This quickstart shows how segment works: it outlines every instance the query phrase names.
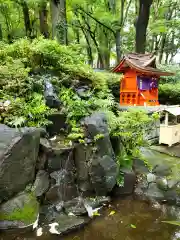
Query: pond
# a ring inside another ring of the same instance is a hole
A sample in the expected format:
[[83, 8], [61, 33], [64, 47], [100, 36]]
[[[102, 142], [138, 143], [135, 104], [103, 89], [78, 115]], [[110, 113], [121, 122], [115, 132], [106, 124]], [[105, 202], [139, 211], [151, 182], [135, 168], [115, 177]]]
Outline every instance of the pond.
[[49, 236], [45, 235], [40, 237], [35, 237], [34, 233], [17, 235], [13, 233], [9, 234], [1, 234], [0, 240], [35, 240], [33, 239], [51, 240], [116, 240], [176, 240], [180, 239], [180, 227], [161, 222], [167, 220], [177, 220], [180, 216], [180, 209], [164, 205], [160, 205], [156, 203], [152, 204], [152, 203], [146, 201], [142, 201], [131, 197], [132, 198], [121, 199], [117, 199], [112, 202], [108, 207], [102, 210], [101, 215], [96, 217], [93, 221], [83, 229], [76, 232], [70, 233], [69, 235], [61, 237], [55, 236]]

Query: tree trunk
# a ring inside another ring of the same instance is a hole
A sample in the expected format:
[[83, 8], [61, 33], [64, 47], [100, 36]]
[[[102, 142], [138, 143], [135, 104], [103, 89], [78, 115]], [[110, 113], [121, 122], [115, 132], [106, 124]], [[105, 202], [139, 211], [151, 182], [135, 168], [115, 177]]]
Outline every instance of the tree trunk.
[[104, 65], [101, 54], [99, 53], [98, 52], [97, 66], [98, 69], [104, 69]]
[[159, 63], [161, 63], [163, 58], [163, 54], [166, 41], [166, 35], [168, 34], [164, 33], [163, 33], [161, 41], [160, 49], [159, 56]]
[[[80, 33], [79, 28], [75, 27], [74, 29], [73, 27], [74, 35], [75, 33], [76, 43], [79, 44], [80, 44]], [[76, 24], [76, 26], [78, 22], [77, 20]]]
[[61, 44], [67, 45], [68, 43], [68, 39], [67, 32], [68, 30], [67, 25], [66, 8], [66, 0], [51, 0], [51, 9], [52, 27], [52, 36], [53, 40], [56, 36], [58, 40]]
[[139, 53], [145, 53], [146, 43], [146, 38], [147, 28], [149, 20], [150, 12], [150, 8], [153, 1], [154, 0], [139, 0], [140, 2], [139, 11], [139, 15], [137, 19], [136, 26], [136, 52]]
[[81, 30], [82, 30], [82, 34], [83, 33], [86, 40], [87, 45], [86, 49], [87, 49], [88, 60], [88, 64], [91, 65], [93, 65], [93, 58], [91, 45], [89, 37], [89, 33], [87, 33], [83, 26], [84, 25], [80, 23], [82, 22], [78, 19], [78, 15], [75, 11], [75, 15], [76, 15], [78, 20], [77, 21], [79, 25]]
[[31, 37], [32, 29], [30, 20], [29, 9], [26, 1], [23, 0], [21, 4], [22, 6], [23, 11], [24, 23], [26, 34], [27, 37]]
[[113, 12], [115, 15], [116, 9], [116, 0], [108, 0], [108, 2], [107, 2], [109, 10]]
[[121, 53], [122, 55], [121, 50], [121, 35], [120, 30], [117, 30], [116, 33], [116, 55], [117, 63], [119, 63], [121, 58]]
[[100, 48], [97, 41], [96, 42], [96, 38], [95, 35], [90, 32], [90, 37], [91, 35], [92, 40], [94, 43], [97, 50], [99, 62], [100, 64], [100, 69], [104, 69], [104, 65], [103, 56], [102, 56]]
[[40, 31], [42, 35], [46, 38], [49, 38], [48, 25], [48, 12], [46, 3], [43, 3], [40, 7], [39, 13], [40, 25]]
[[0, 41], [4, 40], [3, 39], [2, 26], [0, 23]]
[[109, 69], [110, 65], [110, 45], [109, 41], [108, 34], [105, 29], [104, 32], [103, 30], [101, 35], [100, 33], [100, 37], [102, 38], [100, 42], [101, 42], [100, 48], [101, 54], [103, 58], [104, 67], [105, 69]]
[[128, 15], [129, 9], [132, 2], [132, 0], [127, 1], [127, 5], [125, 10], [125, 0], [121, 0], [121, 7], [119, 23], [119, 27], [116, 31], [115, 35], [116, 49], [117, 63], [119, 63], [121, 59], [122, 53], [122, 40], [121, 33], [123, 28]]
[[[163, 33], [161, 41], [161, 43], [159, 57], [159, 63], [163, 62], [162, 61], [164, 51], [167, 39], [168, 38], [167, 33]], [[177, 3], [173, 4], [172, 3], [172, 1], [170, 1], [168, 9], [166, 13], [165, 14], [165, 18], [168, 22], [169, 21], [173, 18], [173, 13], [176, 7]], [[172, 9], [171, 7], [172, 6]]]
[[[85, 36], [87, 44], [87, 48], [88, 62], [89, 65], [93, 66], [93, 55], [91, 45], [91, 37], [89, 31], [85, 31], [85, 35], [87, 36]], [[86, 16], [83, 16], [83, 18], [86, 23], [86, 26], [87, 24], [89, 30], [91, 30], [90, 27], [90, 18], [87, 14]], [[87, 3], [86, 5], [86, 11], [89, 12], [90, 12], [90, 7]]]
[[168, 64], [169, 57], [169, 53], [167, 51], [165, 59], [165, 64]]

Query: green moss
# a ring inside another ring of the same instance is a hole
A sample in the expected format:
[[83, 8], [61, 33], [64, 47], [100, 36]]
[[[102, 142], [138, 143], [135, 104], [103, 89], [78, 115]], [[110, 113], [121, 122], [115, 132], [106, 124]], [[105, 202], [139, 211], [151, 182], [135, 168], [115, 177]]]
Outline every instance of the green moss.
[[10, 213], [6, 213], [6, 212], [0, 214], [0, 220], [4, 220], [15, 221], [15, 220], [25, 222], [23, 223], [29, 224], [35, 221], [37, 217], [38, 209], [39, 211], [39, 206], [38, 202], [37, 202], [35, 197], [31, 194], [29, 194], [29, 201], [23, 204], [25, 205], [21, 208], [19, 208], [13, 209], [15, 210]]

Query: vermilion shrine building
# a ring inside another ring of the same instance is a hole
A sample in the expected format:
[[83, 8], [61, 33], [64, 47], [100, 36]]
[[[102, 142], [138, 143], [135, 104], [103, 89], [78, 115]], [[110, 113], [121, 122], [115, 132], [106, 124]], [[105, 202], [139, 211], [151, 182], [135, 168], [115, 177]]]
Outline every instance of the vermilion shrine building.
[[156, 57], [151, 54], [140, 54], [132, 53], [124, 56], [120, 63], [113, 69], [113, 72], [118, 73], [123, 73], [123, 77], [121, 81], [120, 92], [120, 105], [129, 106], [129, 105], [134, 106], [155, 106], [159, 105], [158, 96], [158, 81], [161, 76], [168, 76], [173, 75], [173, 73], [165, 72], [160, 70], [156, 68]]

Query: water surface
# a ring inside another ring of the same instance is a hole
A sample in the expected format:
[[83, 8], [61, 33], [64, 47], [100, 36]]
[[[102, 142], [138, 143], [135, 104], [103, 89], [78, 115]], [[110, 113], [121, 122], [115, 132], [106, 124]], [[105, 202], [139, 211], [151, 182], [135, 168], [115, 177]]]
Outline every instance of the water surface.
[[[92, 222], [83, 229], [72, 233], [67, 236], [62, 237], [54, 236], [50, 236], [46, 235], [41, 237], [37, 237], [32, 233], [28, 234], [24, 234], [18, 235], [19, 234], [3, 235], [1, 233], [1, 240], [33, 240], [37, 239], [42, 240], [105, 240], [170, 240], [176, 240], [180, 239], [180, 227], [167, 224], [161, 222], [164, 220], [175, 220], [180, 219], [180, 209], [173, 207], [168, 207], [164, 205], [152, 204], [148, 202], [128, 198], [123, 200], [119, 199], [115, 200], [110, 206], [106, 208], [101, 211], [101, 216], [96, 217]], [[115, 211], [114, 215], [109, 215], [111, 211]]]

